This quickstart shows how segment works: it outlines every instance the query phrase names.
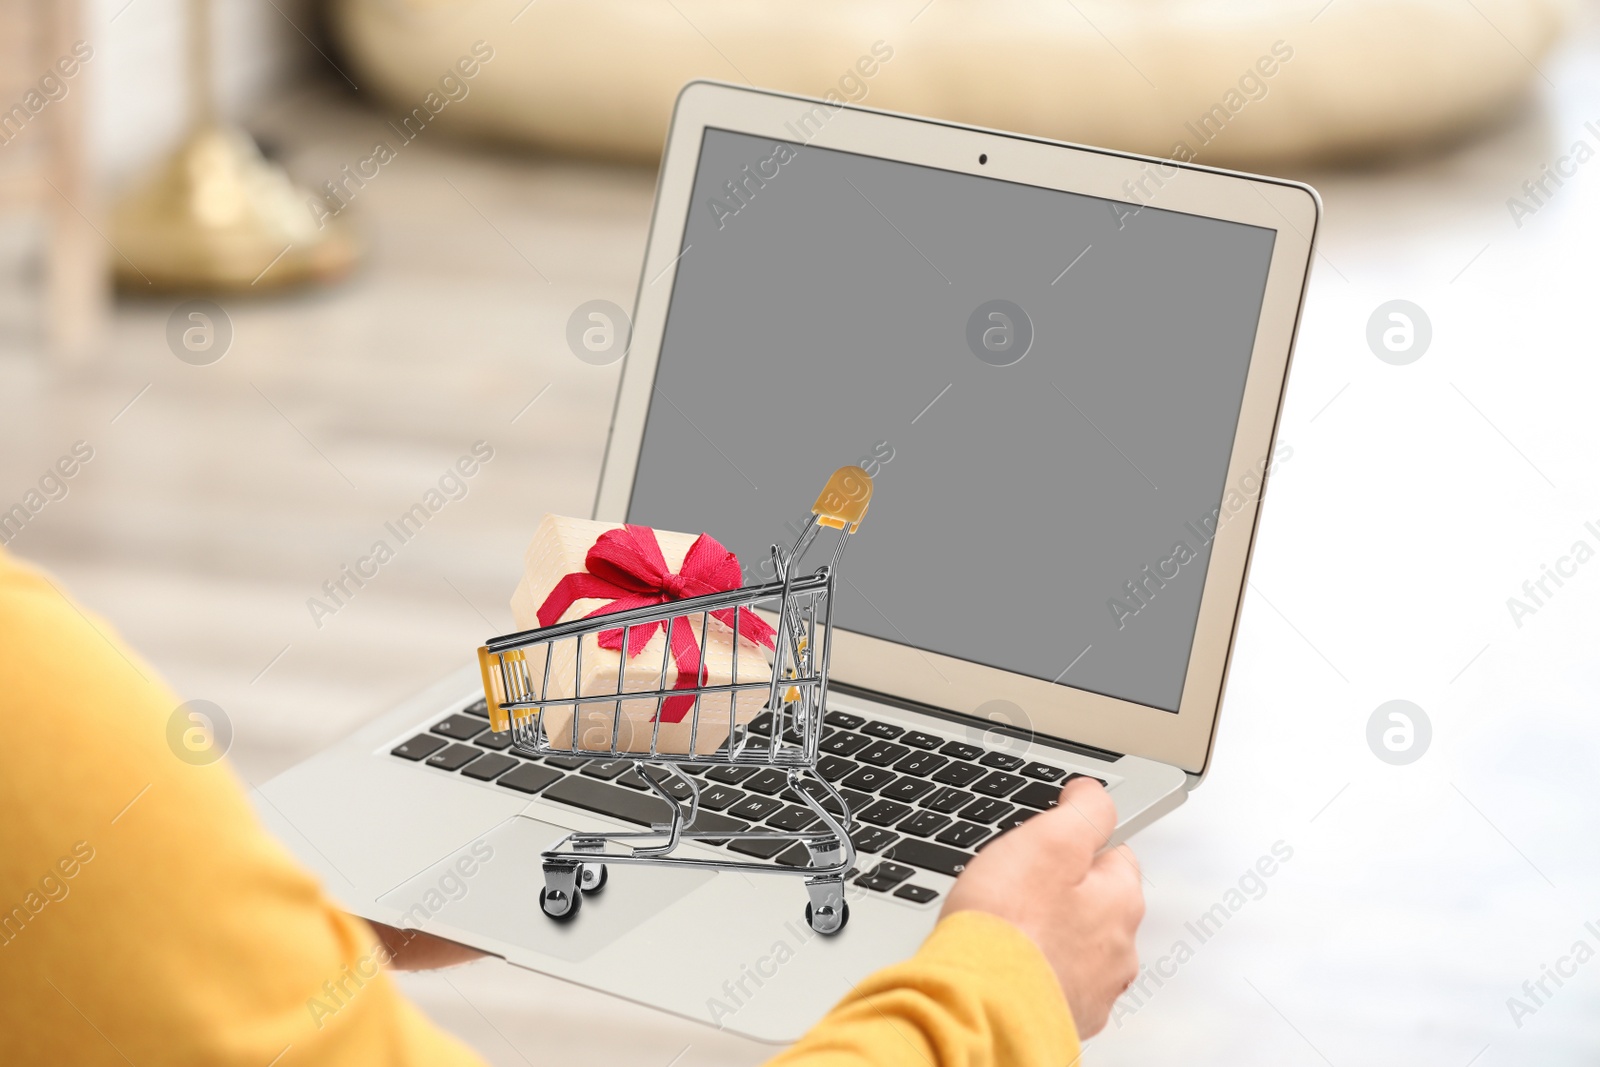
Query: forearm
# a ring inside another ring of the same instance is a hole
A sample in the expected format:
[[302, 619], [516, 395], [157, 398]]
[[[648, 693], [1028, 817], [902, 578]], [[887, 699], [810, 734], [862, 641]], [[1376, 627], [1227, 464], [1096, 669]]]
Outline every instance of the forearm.
[[1013, 926], [997, 918], [976, 912], [960, 912], [944, 919], [912, 960], [880, 971], [866, 979], [791, 1049], [770, 1061], [769, 1067], [901, 1067], [1030, 1067], [1047, 1065], [1074, 1066], [1079, 1060], [1078, 1036], [1055, 974], [1038, 948]]

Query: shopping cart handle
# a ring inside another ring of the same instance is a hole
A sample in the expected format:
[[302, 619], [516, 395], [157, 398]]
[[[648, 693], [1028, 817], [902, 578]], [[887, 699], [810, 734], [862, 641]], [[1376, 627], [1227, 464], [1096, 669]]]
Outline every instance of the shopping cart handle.
[[867, 510], [873, 488], [871, 476], [861, 467], [852, 465], [839, 468], [832, 475], [814, 504], [812, 511], [820, 524], [837, 529], [849, 528], [848, 533], [855, 533]]

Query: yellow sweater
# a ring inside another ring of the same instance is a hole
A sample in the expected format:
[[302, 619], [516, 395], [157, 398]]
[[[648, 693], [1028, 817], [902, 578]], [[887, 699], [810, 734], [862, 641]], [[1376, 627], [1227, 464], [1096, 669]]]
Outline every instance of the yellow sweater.
[[[77, 607], [57, 584], [0, 551], [0, 1061], [32, 1065], [147, 1065], [476, 1064], [469, 1049], [431, 1024], [381, 972], [354, 989], [346, 973], [370, 973], [382, 955], [371, 927], [339, 910], [256, 820], [243, 787], [224, 762], [198, 767], [175, 756], [187, 724], [170, 722], [180, 701], [103, 621]], [[798, 1044], [772, 1062], [790, 1067], [837, 1065], [1074, 1065], [1079, 1057], [1071, 1016], [1047, 963], [1027, 937], [999, 919], [965, 912], [944, 920], [912, 960], [869, 977]], [[324, 986], [343, 979], [347, 991], [333, 1000]], [[309, 1005], [341, 1004], [331, 1015]]]

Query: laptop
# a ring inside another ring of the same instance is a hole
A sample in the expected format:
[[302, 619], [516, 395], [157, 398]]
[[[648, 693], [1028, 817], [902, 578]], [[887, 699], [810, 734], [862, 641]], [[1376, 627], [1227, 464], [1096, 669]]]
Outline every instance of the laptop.
[[[675, 106], [594, 517], [714, 536], [739, 555], [748, 583], [763, 582], [771, 544], [789, 544], [829, 471], [856, 463], [873, 477], [872, 508], [839, 564], [821, 772], [841, 787], [859, 821], [847, 927], [830, 937], [807, 926], [800, 878], [778, 874], [618, 865], [571, 923], [540, 912], [541, 851], [574, 830], [632, 829], [665, 819], [665, 807], [627, 762], [522, 756], [489, 722], [473, 648], [461, 649], [462, 669], [264, 786], [263, 818], [353, 913], [457, 940], [526, 967], [766, 1042], [792, 1041], [868, 973], [911, 955], [933, 926], [955, 876], [984, 844], [1050, 805], [1071, 775], [1101, 779], [1117, 806], [1117, 842], [1181, 804], [1208, 768], [1263, 487], [1275, 463], [1275, 432], [1321, 207], [1306, 185], [708, 82], [684, 88]], [[711, 829], [790, 824], [805, 815], [773, 775], [727, 765], [695, 768]], [[681, 847], [704, 858], [748, 858], [699, 841]]]

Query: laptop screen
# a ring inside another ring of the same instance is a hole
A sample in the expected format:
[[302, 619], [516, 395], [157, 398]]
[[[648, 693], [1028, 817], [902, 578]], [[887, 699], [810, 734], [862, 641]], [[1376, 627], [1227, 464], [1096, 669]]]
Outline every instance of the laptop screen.
[[1231, 509], [1224, 498], [1260, 487], [1224, 485], [1275, 237], [1273, 230], [710, 128], [704, 135], [627, 521], [714, 536], [739, 556], [749, 582], [770, 576], [769, 545], [791, 545], [825, 479], [836, 467], [857, 462], [875, 478], [872, 508], [841, 562], [834, 621], [844, 629], [1164, 710], [1178, 710], [1214, 533]]

